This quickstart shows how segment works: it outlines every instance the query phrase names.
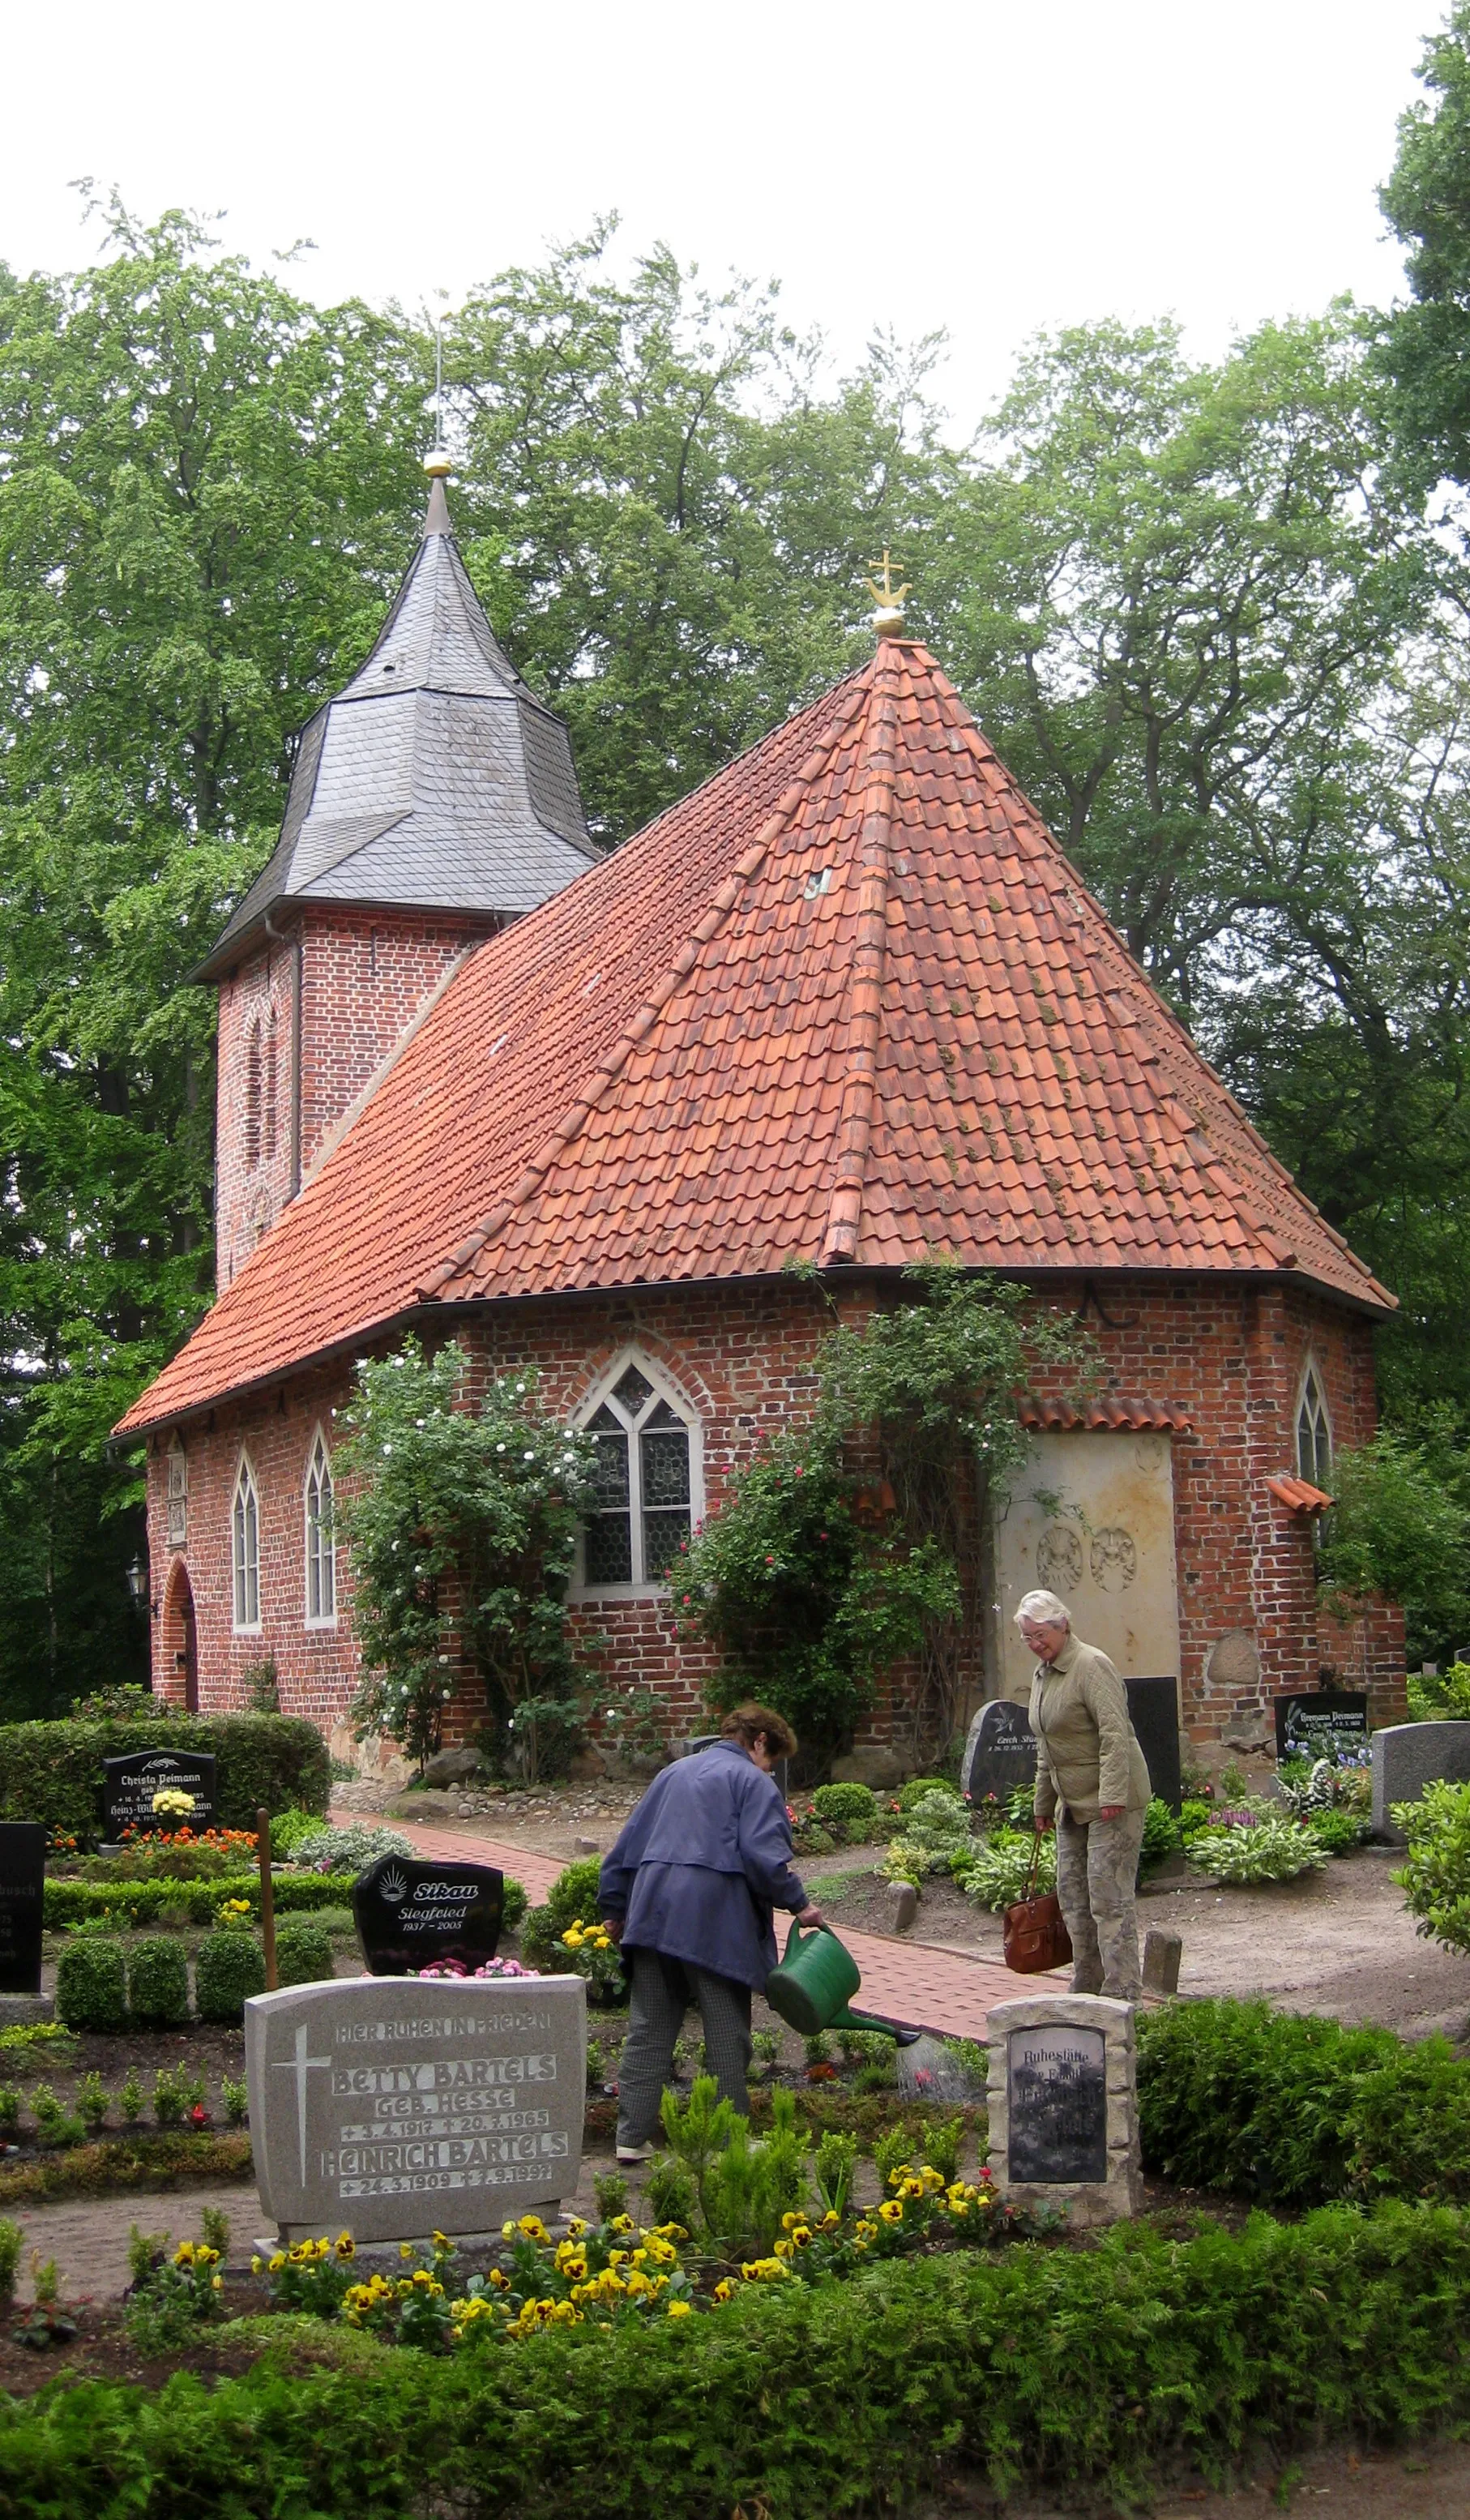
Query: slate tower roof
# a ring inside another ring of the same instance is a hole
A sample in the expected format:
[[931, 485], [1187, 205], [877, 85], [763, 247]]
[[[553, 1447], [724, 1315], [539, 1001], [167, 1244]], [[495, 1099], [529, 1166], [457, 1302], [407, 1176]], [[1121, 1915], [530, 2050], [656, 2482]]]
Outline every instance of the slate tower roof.
[[1153, 989], [931, 656], [916, 643], [885, 638], [871, 661], [523, 921], [480, 945], [459, 971], [341, 1142], [120, 1428], [136, 1433], [438, 1307], [505, 1297], [768, 1277], [798, 1257], [827, 1269], [896, 1270], [934, 1252], [1029, 1278], [1119, 1272], [1289, 1281], [1374, 1315], [1394, 1302], [1296, 1187]]
[[529, 690], [497, 642], [458, 551], [442, 480], [434, 479], [420, 546], [370, 657], [341, 693], [319, 709], [300, 736], [281, 835], [274, 853], [194, 977], [214, 980], [235, 965], [276, 911], [306, 903], [469, 912], [501, 922], [535, 909], [601, 855], [588, 834], [565, 727]]

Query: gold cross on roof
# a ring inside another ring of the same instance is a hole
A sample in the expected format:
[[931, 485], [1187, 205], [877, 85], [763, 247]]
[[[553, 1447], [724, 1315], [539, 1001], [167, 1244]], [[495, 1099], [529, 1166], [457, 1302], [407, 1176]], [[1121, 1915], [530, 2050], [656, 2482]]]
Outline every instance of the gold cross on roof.
[[905, 599], [912, 590], [909, 584], [905, 583], [895, 588], [892, 582], [892, 563], [889, 550], [885, 548], [880, 562], [869, 562], [872, 570], [882, 569], [882, 584], [878, 584], [873, 577], [869, 577], [867, 583], [875, 600], [884, 610], [901, 612]]

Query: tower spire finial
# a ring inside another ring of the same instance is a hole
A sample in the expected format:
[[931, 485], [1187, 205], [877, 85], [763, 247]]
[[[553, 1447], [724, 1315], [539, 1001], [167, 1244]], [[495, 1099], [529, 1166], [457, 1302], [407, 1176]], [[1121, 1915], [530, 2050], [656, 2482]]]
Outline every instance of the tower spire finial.
[[442, 315], [435, 319], [435, 442], [423, 459], [423, 469], [432, 485], [423, 532], [423, 538], [438, 533], [449, 533], [453, 531], [444, 485], [454, 469], [452, 459], [444, 441], [443, 409]]
[[869, 563], [873, 570], [881, 570], [881, 585], [871, 576], [866, 582], [875, 600], [876, 608], [872, 617], [873, 628], [879, 638], [901, 636], [905, 623], [904, 602], [912, 590], [908, 582], [895, 587], [892, 580], [892, 566], [889, 550], [885, 547], [881, 561]]

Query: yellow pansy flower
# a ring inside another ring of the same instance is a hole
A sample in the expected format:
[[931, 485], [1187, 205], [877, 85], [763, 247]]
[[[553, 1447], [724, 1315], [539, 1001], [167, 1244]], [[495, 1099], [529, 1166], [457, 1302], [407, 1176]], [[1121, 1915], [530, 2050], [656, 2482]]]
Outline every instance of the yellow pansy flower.
[[676, 2300], [668, 2304], [666, 2310], [666, 2317], [675, 2318], [690, 2315], [691, 2306], [688, 2301]]

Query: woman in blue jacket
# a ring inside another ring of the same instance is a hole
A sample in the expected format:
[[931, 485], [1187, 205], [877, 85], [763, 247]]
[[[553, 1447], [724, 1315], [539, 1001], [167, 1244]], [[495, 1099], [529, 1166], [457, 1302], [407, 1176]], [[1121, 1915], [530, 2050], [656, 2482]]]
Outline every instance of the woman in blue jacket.
[[660, 1771], [601, 1866], [600, 1906], [610, 1933], [627, 1957], [631, 1981], [630, 2027], [620, 2065], [617, 2159], [627, 2164], [650, 2157], [663, 2089], [671, 2081], [675, 2046], [690, 2002], [697, 2004], [703, 2028], [707, 2068], [738, 2112], [748, 2113], [747, 2074], [751, 2055], [751, 1999], [778, 1962], [772, 1909], [790, 1910], [808, 1927], [824, 1920], [790, 1867], [792, 1844], [786, 1807], [773, 1776], [778, 1759], [794, 1754], [796, 1739], [782, 1718], [766, 1708], [747, 1703], [724, 1718], [720, 1741]]

